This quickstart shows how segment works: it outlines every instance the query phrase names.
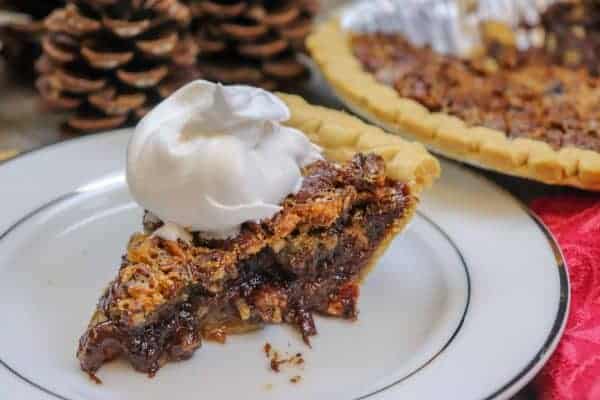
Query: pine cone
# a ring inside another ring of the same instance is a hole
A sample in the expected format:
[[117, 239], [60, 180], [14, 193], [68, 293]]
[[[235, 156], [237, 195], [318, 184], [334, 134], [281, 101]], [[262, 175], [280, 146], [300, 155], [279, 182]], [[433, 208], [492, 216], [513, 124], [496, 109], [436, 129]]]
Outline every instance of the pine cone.
[[27, 23], [14, 23], [0, 28], [1, 55], [8, 61], [12, 71], [23, 77], [32, 79], [34, 75], [34, 62], [39, 56], [41, 52], [39, 41], [43, 31], [43, 18], [47, 16], [50, 12], [64, 4], [63, 0], [5, 0], [0, 2], [0, 10], [19, 12], [31, 17], [31, 22]]
[[272, 90], [288, 86], [307, 74], [307, 68], [298, 60], [298, 55], [304, 48], [304, 40], [310, 31], [313, 18], [318, 9], [318, 2], [314, 0], [189, 0], [194, 16], [193, 27], [200, 50], [199, 64], [201, 69], [209, 79], [230, 83], [241, 83], [250, 84]]
[[42, 40], [43, 54], [36, 66], [40, 74], [36, 85], [42, 97], [50, 108], [74, 111], [66, 123], [67, 127], [78, 132], [89, 132], [111, 129], [135, 123], [153, 106], [185, 83], [200, 76], [195, 66], [199, 47], [188, 33], [191, 14], [189, 7], [177, 0], [69, 0], [66, 6], [53, 12], [45, 20], [46, 33]]

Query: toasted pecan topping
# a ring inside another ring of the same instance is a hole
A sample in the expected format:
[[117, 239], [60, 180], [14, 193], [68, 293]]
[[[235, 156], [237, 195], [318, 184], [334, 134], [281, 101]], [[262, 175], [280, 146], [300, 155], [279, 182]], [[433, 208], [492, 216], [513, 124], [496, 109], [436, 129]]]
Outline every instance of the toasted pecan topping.
[[378, 80], [395, 88], [401, 96], [416, 100], [433, 112], [442, 112], [459, 117], [471, 126], [483, 126], [505, 132], [509, 138], [525, 137], [544, 141], [556, 149], [571, 146], [600, 151], [600, 77], [593, 75], [591, 71], [577, 63], [558, 63], [555, 56], [534, 48], [522, 52], [495, 42], [489, 43], [484, 54], [473, 59], [465, 60], [436, 53], [429, 48], [418, 48], [399, 35], [365, 34], [353, 37], [354, 52], [369, 72], [373, 73]]
[[352, 320], [357, 316], [358, 279], [376, 249], [397, 223], [415, 205], [408, 186], [386, 178], [383, 159], [376, 155], [358, 155], [351, 161], [341, 166], [325, 161], [314, 162], [303, 171], [305, 178], [300, 191], [284, 200], [281, 211], [273, 217], [259, 223], [246, 223], [237, 237], [225, 240], [208, 239], [195, 232], [191, 243], [165, 240], [150, 234], [163, 223], [148, 212], [144, 218], [146, 233], [133, 235], [117, 277], [108, 288], [99, 303], [98, 309], [80, 343], [78, 357], [84, 370], [92, 374], [106, 361], [124, 354], [136, 369], [153, 374], [166, 362], [188, 358], [200, 345], [201, 338], [224, 342], [228, 334], [248, 331], [267, 323], [273, 324], [288, 323], [297, 328], [306, 342], [317, 333], [313, 316], [315, 312]]

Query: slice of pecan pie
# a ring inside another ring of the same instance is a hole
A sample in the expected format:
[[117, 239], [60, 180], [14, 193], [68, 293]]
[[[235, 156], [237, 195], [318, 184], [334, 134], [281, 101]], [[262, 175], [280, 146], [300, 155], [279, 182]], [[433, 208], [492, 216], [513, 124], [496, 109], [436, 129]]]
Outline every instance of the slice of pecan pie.
[[[439, 165], [422, 147], [405, 142], [344, 114], [311, 106], [296, 97], [282, 96], [292, 111], [291, 125], [303, 130], [325, 150], [325, 154], [346, 162], [318, 161], [303, 168], [304, 179], [300, 191], [284, 200], [281, 211], [271, 218], [257, 223], [245, 223], [237, 237], [224, 240], [206, 239], [195, 233], [191, 242], [165, 240], [151, 234], [163, 223], [148, 212], [144, 219], [145, 232], [132, 235], [117, 276], [102, 295], [88, 328], [80, 340], [77, 355], [83, 370], [93, 375], [106, 361], [123, 356], [139, 371], [154, 374], [165, 362], [188, 359], [200, 345], [202, 338], [224, 342], [227, 335], [255, 329], [264, 324], [288, 323], [297, 328], [306, 342], [317, 332], [313, 317], [315, 313], [347, 319], [356, 319], [360, 281], [393, 237], [404, 227], [415, 211], [420, 190], [439, 174]], [[360, 153], [350, 157], [351, 149], [361, 149], [371, 154]], [[345, 133], [329, 137], [337, 129]]]
[[600, 78], [598, 69], [600, 44], [599, 25], [600, 8], [596, 1], [587, 0], [578, 2], [558, 3], [540, 14], [540, 25], [527, 27], [532, 37], [539, 33], [539, 45], [523, 49], [518, 46], [519, 37], [498, 22], [482, 23], [483, 45], [470, 56], [448, 55], [414, 42], [400, 33], [380, 32], [353, 32], [345, 29], [335, 20], [320, 26], [308, 40], [308, 48], [339, 96], [358, 113], [394, 132], [414, 137], [444, 155], [490, 169], [553, 184], [568, 185], [600, 191]]

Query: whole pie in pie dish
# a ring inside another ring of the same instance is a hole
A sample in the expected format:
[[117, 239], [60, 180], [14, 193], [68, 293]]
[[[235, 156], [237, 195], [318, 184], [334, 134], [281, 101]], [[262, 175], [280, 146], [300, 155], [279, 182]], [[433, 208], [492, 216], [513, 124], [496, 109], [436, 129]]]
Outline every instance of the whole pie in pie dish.
[[189, 240], [169, 240], [153, 234], [164, 226], [161, 219], [148, 212], [144, 216], [144, 232], [132, 235], [116, 278], [108, 285], [80, 342], [77, 354], [82, 369], [93, 376], [104, 363], [118, 357], [126, 358], [136, 370], [153, 374], [167, 362], [187, 359], [200, 347], [202, 339], [224, 342], [227, 335], [254, 330], [265, 324], [286, 323], [296, 327], [306, 342], [317, 333], [313, 313], [352, 320], [356, 318], [360, 283], [394, 236], [402, 230], [413, 215], [422, 189], [431, 184], [439, 174], [439, 164], [420, 144], [410, 143], [340, 112], [310, 105], [297, 96], [278, 95], [290, 109], [291, 117], [285, 124], [301, 131], [323, 150], [325, 158], [302, 167], [302, 185], [297, 192], [286, 197], [275, 216], [260, 221], [243, 223], [237, 235], [226, 239], [211, 238], [191, 232]]
[[600, 15], [598, 10], [592, 11], [579, 4], [556, 4], [542, 14], [541, 19], [545, 34], [545, 45], [519, 50], [514, 40], [501, 24], [488, 23], [482, 48], [470, 57], [460, 57], [438, 53], [427, 46], [417, 46], [398, 33], [358, 33], [345, 30], [336, 19], [321, 25], [308, 40], [308, 47], [313, 57], [336, 92], [352, 110], [392, 132], [415, 138], [441, 154], [486, 168], [551, 184], [567, 185], [600, 191], [600, 77], [598, 73], [600, 41], [592, 20]]

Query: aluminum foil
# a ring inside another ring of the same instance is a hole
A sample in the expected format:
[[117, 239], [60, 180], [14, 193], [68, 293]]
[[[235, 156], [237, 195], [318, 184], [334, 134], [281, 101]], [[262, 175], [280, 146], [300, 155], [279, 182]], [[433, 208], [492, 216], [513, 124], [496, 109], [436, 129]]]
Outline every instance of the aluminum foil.
[[467, 56], [481, 42], [480, 31], [481, 22], [492, 20], [504, 23], [515, 29], [518, 47], [523, 48], [537, 45], [540, 40], [539, 33], [534, 29], [529, 29], [539, 23], [541, 13], [550, 5], [561, 0], [363, 0], [350, 5], [342, 14], [342, 26], [346, 29], [353, 31], [367, 33], [377, 32], [402, 34], [415, 45], [422, 46], [428, 45], [438, 52], [460, 56]]

